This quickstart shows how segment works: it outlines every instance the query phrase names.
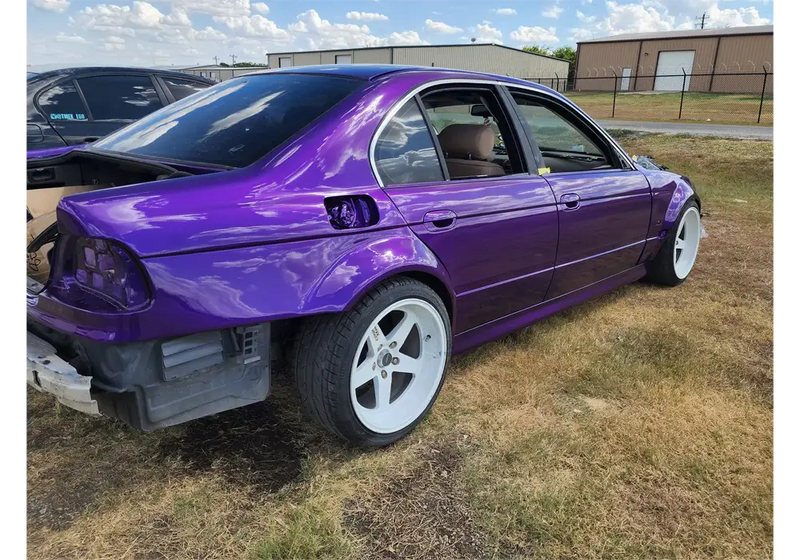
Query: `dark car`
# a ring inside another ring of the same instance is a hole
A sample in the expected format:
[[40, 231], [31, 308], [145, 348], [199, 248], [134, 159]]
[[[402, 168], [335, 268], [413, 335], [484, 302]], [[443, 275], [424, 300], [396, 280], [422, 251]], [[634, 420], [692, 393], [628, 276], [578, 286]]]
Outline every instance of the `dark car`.
[[103, 67], [85, 67], [55, 70], [42, 73], [27, 73], [27, 150], [82, 144], [96, 140], [165, 106], [214, 84], [212, 80], [182, 73], [147, 69]]

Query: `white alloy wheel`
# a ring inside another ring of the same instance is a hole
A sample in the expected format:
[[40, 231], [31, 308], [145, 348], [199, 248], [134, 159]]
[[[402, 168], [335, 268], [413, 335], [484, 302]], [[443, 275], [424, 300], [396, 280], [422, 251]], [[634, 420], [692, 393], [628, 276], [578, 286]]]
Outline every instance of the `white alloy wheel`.
[[687, 209], [677, 227], [677, 232], [673, 249], [673, 263], [675, 275], [681, 280], [687, 277], [692, 269], [696, 259], [701, 235], [701, 228], [700, 215], [698, 209], [693, 206]]
[[433, 305], [421, 299], [407, 298], [390, 305], [379, 314], [362, 336], [351, 367], [350, 384], [351, 402], [357, 418], [367, 429], [380, 434], [394, 433], [407, 427], [422, 415], [436, 395], [445, 369], [449, 342], [442, 317]]

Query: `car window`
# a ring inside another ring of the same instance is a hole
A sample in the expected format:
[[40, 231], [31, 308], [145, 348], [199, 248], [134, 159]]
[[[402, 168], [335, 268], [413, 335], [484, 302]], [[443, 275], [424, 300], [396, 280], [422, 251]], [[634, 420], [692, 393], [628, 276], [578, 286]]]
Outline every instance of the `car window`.
[[58, 84], [46, 90], [39, 95], [37, 103], [48, 120], [53, 121], [83, 121], [87, 120], [85, 106], [72, 82]]
[[191, 162], [234, 167], [243, 167], [251, 164], [277, 147], [352, 93], [364, 85], [364, 81], [338, 77], [303, 74], [254, 74], [231, 79], [169, 105], [162, 110], [116, 132], [93, 144], [93, 148]]
[[176, 101], [180, 100], [188, 96], [208, 88], [210, 84], [203, 84], [203, 83], [162, 76], [163, 81], [173, 96]]
[[159, 98], [150, 76], [117, 75], [115, 76], [99, 76], [83, 78], [76, 80], [85, 98], [92, 116], [93, 120], [137, 120], [164, 106]]
[[555, 152], [585, 154], [596, 156], [604, 156], [603, 150], [585, 134], [565, 118], [558, 114], [535, 99], [512, 91], [512, 96], [516, 102], [523, 117], [527, 123], [539, 147], [541, 152]]
[[381, 133], [375, 145], [375, 163], [383, 185], [396, 185], [437, 181], [444, 181], [444, 176], [431, 133], [414, 97], [402, 106]]
[[[498, 176], [525, 172], [526, 168], [507, 117], [493, 90], [487, 88], [469, 87], [449, 88], [435, 89], [424, 94], [421, 99], [431, 124], [436, 131], [451, 179], [461, 179], [484, 176]], [[480, 147], [487, 135], [492, 139], [492, 149], [481, 151]], [[485, 129], [492, 131], [490, 135], [486, 134]]]

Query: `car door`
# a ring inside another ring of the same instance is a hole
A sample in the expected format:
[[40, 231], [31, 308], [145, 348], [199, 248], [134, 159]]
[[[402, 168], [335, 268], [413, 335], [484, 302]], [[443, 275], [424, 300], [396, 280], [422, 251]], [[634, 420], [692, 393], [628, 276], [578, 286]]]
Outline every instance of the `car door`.
[[[520, 141], [519, 123], [508, 119], [508, 104], [495, 87], [488, 84], [449, 85], [445, 88], [429, 88], [404, 101], [379, 134], [373, 151], [375, 168], [380, 181], [414, 232], [438, 257], [450, 275], [456, 293], [458, 310], [454, 332], [458, 334], [542, 301], [550, 284], [556, 254], [557, 214], [553, 192], [545, 180], [537, 175], [530, 148]], [[444, 130], [449, 124], [466, 125], [466, 129], [483, 138], [488, 134], [479, 128], [485, 124], [499, 139], [490, 156], [483, 159], [474, 154], [446, 153], [440, 140], [448, 137], [455, 153], [459, 141], [468, 147], [472, 140], [455, 137]], [[481, 105], [493, 116], [474, 116], [470, 108]], [[455, 171], [456, 167], [474, 166], [480, 168], [477, 173]], [[464, 156], [452, 163], [453, 155]]]
[[166, 103], [166, 98], [159, 91], [150, 74], [140, 73], [129, 74], [99, 74], [83, 76], [74, 80], [74, 84], [86, 107], [85, 119], [51, 120], [52, 125], [68, 144], [80, 144], [96, 140], [163, 107]]
[[522, 89], [508, 88], [536, 150], [541, 153], [547, 172], [543, 175], [552, 188], [558, 204], [559, 237], [555, 271], [546, 299], [551, 299], [587, 286], [636, 266], [642, 253], [650, 220], [652, 196], [649, 184], [643, 174], [636, 170], [596, 126], [567, 104], [555, 97]]

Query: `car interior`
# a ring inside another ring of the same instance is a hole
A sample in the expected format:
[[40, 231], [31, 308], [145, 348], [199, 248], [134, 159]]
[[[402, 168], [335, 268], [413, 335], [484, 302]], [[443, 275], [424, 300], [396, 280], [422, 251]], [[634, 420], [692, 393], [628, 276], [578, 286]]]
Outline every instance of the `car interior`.
[[[481, 90], [446, 89], [429, 93], [421, 99], [432, 126], [436, 132], [451, 179], [502, 176], [526, 171], [521, 155], [513, 140], [509, 143], [505, 139], [514, 139], [493, 92]], [[482, 113], [473, 112], [475, 107], [483, 108]]]
[[[505, 139], [513, 138], [497, 101], [490, 92], [478, 90], [443, 90], [433, 92], [421, 98], [429, 119], [436, 132], [451, 179], [501, 176], [525, 171], [522, 159], [514, 146], [507, 146]], [[608, 158], [592, 139], [566, 118], [535, 100], [514, 94], [522, 115], [538, 144], [546, 167], [553, 173], [586, 171], [612, 168]]]

